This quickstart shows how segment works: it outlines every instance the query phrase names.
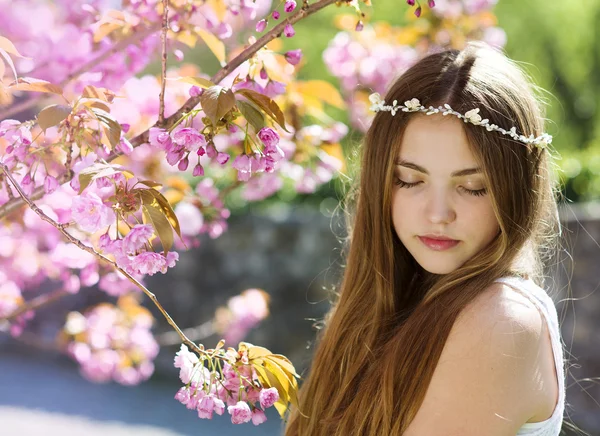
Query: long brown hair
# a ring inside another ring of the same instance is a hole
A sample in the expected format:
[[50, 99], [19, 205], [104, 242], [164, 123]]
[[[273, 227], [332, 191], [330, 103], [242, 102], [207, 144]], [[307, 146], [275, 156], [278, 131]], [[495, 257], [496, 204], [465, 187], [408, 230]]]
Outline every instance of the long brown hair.
[[[309, 373], [300, 390], [299, 409], [291, 409], [285, 436], [350, 435], [401, 435], [412, 421], [422, 402], [446, 340], [459, 313], [497, 278], [509, 275], [527, 276], [543, 287], [543, 262], [555, 247], [559, 226], [550, 151], [517, 142], [497, 132], [489, 132], [481, 126], [463, 125], [473, 154], [483, 168], [500, 231], [495, 240], [455, 271], [444, 275], [433, 275], [421, 268], [398, 239], [391, 221], [393, 166], [405, 128], [412, 115], [400, 112], [393, 116], [388, 112], [378, 112], [364, 138], [359, 177], [355, 188], [352, 214], [349, 224], [346, 267], [339, 291], [339, 297], [327, 316]], [[385, 102], [403, 102], [416, 97], [424, 106], [449, 104], [461, 114], [478, 107], [483, 118], [506, 129], [515, 126], [520, 134], [538, 136], [544, 132], [544, 118], [541, 100], [527, 75], [501, 52], [482, 43], [469, 43], [464, 50], [446, 50], [423, 58], [394, 82], [384, 98]]]

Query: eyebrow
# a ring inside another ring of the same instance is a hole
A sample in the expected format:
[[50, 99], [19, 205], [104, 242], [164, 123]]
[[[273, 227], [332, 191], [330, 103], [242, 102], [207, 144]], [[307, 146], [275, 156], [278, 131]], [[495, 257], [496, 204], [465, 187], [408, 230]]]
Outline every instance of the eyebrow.
[[[401, 166], [420, 172], [429, 176], [429, 172], [424, 168], [414, 163], [402, 160], [396, 161], [396, 165]], [[477, 167], [473, 168], [468, 168], [456, 171], [451, 174], [451, 177], [459, 177], [482, 173], [481, 168]]]

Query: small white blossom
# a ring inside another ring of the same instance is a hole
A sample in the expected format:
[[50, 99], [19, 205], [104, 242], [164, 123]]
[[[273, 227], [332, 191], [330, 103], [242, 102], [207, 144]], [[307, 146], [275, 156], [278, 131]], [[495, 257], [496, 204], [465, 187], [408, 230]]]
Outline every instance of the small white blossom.
[[370, 108], [371, 111], [377, 111], [384, 110], [384, 102], [381, 98], [380, 94], [378, 93], [372, 93], [369, 97], [369, 99], [372, 104]]
[[465, 119], [466, 119], [473, 124], [477, 125], [481, 123], [482, 119], [482, 118], [479, 114], [479, 108], [476, 108], [469, 111], [464, 114]]
[[405, 102], [404, 105], [410, 112], [417, 111], [419, 110], [421, 105], [419, 100], [415, 98]]

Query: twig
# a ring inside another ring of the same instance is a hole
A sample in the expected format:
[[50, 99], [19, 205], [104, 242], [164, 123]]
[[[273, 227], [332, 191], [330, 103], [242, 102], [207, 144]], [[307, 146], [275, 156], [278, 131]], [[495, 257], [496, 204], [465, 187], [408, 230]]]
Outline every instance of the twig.
[[[243, 51], [218, 72], [210, 79], [214, 83], [218, 83], [266, 44], [277, 37], [283, 30], [287, 22], [294, 23], [313, 14], [323, 8], [339, 1], [340, 0], [322, 0], [305, 8], [300, 9], [297, 13], [280, 23]], [[165, 119], [163, 128], [168, 129], [184, 114], [192, 110], [200, 101], [200, 96], [195, 97], [190, 97], [177, 112]], [[24, 204], [24, 201], [20, 198], [15, 198], [14, 200], [10, 200], [0, 207], [0, 219], [10, 213]], [[130, 142], [134, 148], [149, 141], [149, 129], [134, 137]], [[44, 195], [44, 191], [43, 187], [38, 187], [33, 191], [31, 199], [39, 199]], [[108, 163], [120, 156], [120, 152], [114, 151], [105, 159]], [[66, 176], [66, 181], [70, 181], [71, 176]], [[153, 127], [159, 127], [156, 123]]]
[[69, 234], [62, 225], [58, 223], [48, 216], [32, 201], [28, 198], [19, 185], [17, 181], [13, 178], [8, 169], [4, 164], [0, 163], [0, 169], [3, 170], [7, 177], [18, 192], [21, 197], [34, 212], [43, 220], [49, 223], [56, 228], [72, 243], [81, 249], [93, 255], [109, 264], [126, 277], [147, 295], [161, 312], [167, 321], [178, 334], [182, 341], [186, 344], [193, 350], [199, 354], [209, 354], [201, 349], [187, 337], [161, 305], [154, 294], [115, 262], [98, 252], [92, 247], [83, 244], [83, 242]]
[[163, 19], [161, 33], [162, 50], [161, 67], [161, 89], [159, 97], [159, 118], [157, 124], [158, 126], [162, 126], [164, 122], [164, 118], [165, 104], [164, 104], [166, 80], [167, 52], [167, 41], [168, 19], [168, 7], [169, 3], [168, 0], [163, 0]]
[[[200, 341], [210, 336], [215, 333], [214, 326], [214, 320], [210, 320], [198, 326], [187, 328], [183, 330], [184, 334], [193, 341]], [[155, 336], [160, 346], [176, 345], [180, 343], [180, 339], [176, 332], [172, 331], [168, 331]]]
[[[126, 47], [146, 37], [154, 32], [160, 27], [157, 23], [147, 28], [137, 31], [133, 31], [131, 36], [120, 41], [95, 58], [86, 63], [65, 77], [59, 84], [62, 88], [82, 74], [100, 63], [117, 52], [121, 51]], [[41, 100], [48, 96], [40, 93], [16, 105], [10, 107], [5, 111], [0, 114], [0, 120], [3, 120], [13, 115], [28, 109], [36, 105]]]
[[60, 288], [45, 294], [39, 296], [27, 301], [10, 314], [2, 318], [0, 318], [0, 322], [6, 321], [10, 321], [22, 314], [30, 310], [35, 310], [39, 308], [55, 301], [70, 294], [62, 288]]

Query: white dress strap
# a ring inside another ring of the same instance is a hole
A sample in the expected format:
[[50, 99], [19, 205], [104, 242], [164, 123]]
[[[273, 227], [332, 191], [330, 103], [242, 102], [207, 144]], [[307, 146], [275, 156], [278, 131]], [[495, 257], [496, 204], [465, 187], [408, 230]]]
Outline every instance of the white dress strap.
[[538, 286], [531, 280], [518, 277], [503, 277], [495, 281], [505, 283], [525, 296], [535, 305], [542, 314], [546, 322], [550, 334], [553, 353], [558, 382], [559, 394], [558, 402], [551, 417], [541, 422], [525, 423], [519, 430], [516, 436], [558, 436], [562, 425], [565, 401], [565, 372], [563, 360], [563, 350], [557, 312], [554, 302], [543, 289]]

